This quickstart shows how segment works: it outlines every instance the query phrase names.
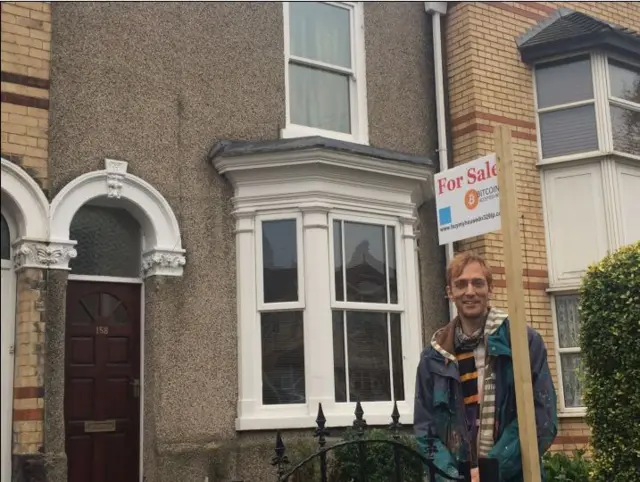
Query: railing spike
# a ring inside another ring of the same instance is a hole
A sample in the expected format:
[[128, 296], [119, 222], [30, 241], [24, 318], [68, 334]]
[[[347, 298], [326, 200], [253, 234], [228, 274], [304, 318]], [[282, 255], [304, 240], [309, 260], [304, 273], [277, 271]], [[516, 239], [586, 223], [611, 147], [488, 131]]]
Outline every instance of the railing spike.
[[356, 429], [358, 437], [362, 437], [364, 435], [364, 431], [367, 426], [366, 420], [363, 418], [364, 412], [360, 402], [359, 400], [356, 405], [355, 414], [355, 419], [352, 426]]
[[290, 463], [286, 454], [285, 455], [286, 449], [280, 431], [277, 431], [276, 440], [275, 455], [273, 456], [271, 461], [271, 465], [277, 468], [278, 481], [283, 476], [286, 471], [285, 466]]
[[326, 423], [326, 418], [323, 412], [322, 405], [320, 402], [319, 405], [318, 412], [316, 420], [317, 427], [315, 431], [314, 437], [318, 437], [318, 443], [321, 449], [325, 446], [326, 442], [326, 436], [330, 435], [328, 431], [327, 431], [325, 427]]
[[392, 421], [389, 427], [390, 430], [394, 439], [399, 440], [400, 436], [399, 432], [402, 425], [399, 421], [400, 417], [399, 411], [397, 406], [397, 402], [394, 401], [394, 407], [391, 415]]

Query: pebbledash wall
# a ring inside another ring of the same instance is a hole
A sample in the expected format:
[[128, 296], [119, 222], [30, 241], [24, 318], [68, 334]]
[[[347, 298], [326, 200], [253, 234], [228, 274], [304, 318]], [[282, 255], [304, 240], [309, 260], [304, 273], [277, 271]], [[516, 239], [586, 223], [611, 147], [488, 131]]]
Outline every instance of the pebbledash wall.
[[[3, 217], [23, 211], [5, 191], [5, 171], [30, 190], [40, 230], [18, 225], [12, 234], [30, 237], [42, 248], [40, 262], [24, 251], [26, 264], [16, 266], [16, 328], [12, 447], [14, 480], [66, 480], [65, 432], [63, 415], [65, 302], [68, 271], [56, 269], [56, 249], [68, 256], [73, 247], [49, 221], [72, 213], [70, 193], [86, 192], [91, 186], [115, 202], [137, 189], [145, 183], [153, 186], [156, 203], [166, 208], [159, 217], [179, 230], [174, 247], [179, 258], [186, 248], [186, 265], [170, 268], [175, 276], [148, 276], [144, 281], [144, 442], [141, 463], [147, 481], [203, 480], [205, 475], [263, 481], [275, 439], [272, 430], [236, 432], [238, 393], [238, 318], [236, 298], [236, 222], [232, 213], [233, 185], [212, 166], [208, 151], [222, 139], [244, 139], [256, 142], [277, 139], [287, 120], [282, 3], [191, 3], [143, 4], [2, 2], [2, 105]], [[388, 4], [373, 3], [363, 6], [369, 144], [387, 152], [402, 152], [419, 165], [384, 174], [402, 180], [379, 199], [403, 199], [412, 179], [428, 177], [435, 151], [435, 116], [430, 22], [421, 3]], [[408, 279], [408, 286], [421, 285], [424, 337], [446, 318], [443, 278], [443, 251], [437, 247], [432, 198], [420, 213], [421, 281]], [[402, 219], [402, 245], [413, 244], [413, 218]], [[320, 211], [312, 213], [311, 229], [321, 229], [316, 221], [326, 215]], [[27, 240], [12, 239], [18, 252]], [[94, 176], [97, 182], [84, 185], [86, 176]], [[344, 156], [333, 155], [330, 162], [343, 162]]]
[[[2, 157], [25, 170], [45, 193], [49, 190], [48, 173], [48, 127], [51, 26], [50, 4], [46, 2], [1, 2], [2, 35], [1, 40], [2, 61], [1, 74], [1, 115]], [[44, 400], [43, 396], [44, 338], [44, 271], [39, 269], [23, 269], [18, 271], [16, 278], [16, 288], [15, 343], [12, 349], [15, 359], [13, 398], [13, 444], [14, 472], [29, 468], [28, 460], [40, 451], [43, 443]], [[2, 446], [4, 463], [7, 441], [3, 433]], [[3, 329], [3, 366], [5, 362], [5, 342]], [[3, 195], [3, 215], [6, 200]], [[3, 387], [3, 406], [6, 401]], [[3, 308], [3, 325], [5, 312]]]
[[[459, 164], [494, 151], [493, 134], [495, 125], [504, 124], [511, 128], [513, 151], [517, 171], [518, 203], [522, 218], [521, 222], [524, 270], [524, 282], [527, 319], [542, 335], [548, 348], [549, 360], [555, 383], [559, 387], [557, 352], [557, 342], [554, 332], [554, 320], [548, 267], [551, 263], [547, 249], [538, 152], [532, 69], [521, 60], [516, 39], [561, 8], [569, 8], [621, 26], [637, 30], [640, 25], [640, 4], [633, 2], [456, 2], [450, 5], [446, 17], [446, 62], [452, 150], [454, 163]], [[507, 304], [502, 251], [502, 238], [498, 232], [457, 243], [456, 250], [474, 249], [488, 259], [497, 275], [494, 303], [505, 309]], [[560, 411], [560, 430], [552, 449], [569, 451], [588, 446], [589, 429], [579, 411]], [[557, 243], [550, 246], [550, 251], [563, 249]], [[627, 161], [640, 167], [640, 158]], [[571, 254], [558, 251], [557, 256], [567, 256]], [[630, 202], [628, 197], [621, 202]]]

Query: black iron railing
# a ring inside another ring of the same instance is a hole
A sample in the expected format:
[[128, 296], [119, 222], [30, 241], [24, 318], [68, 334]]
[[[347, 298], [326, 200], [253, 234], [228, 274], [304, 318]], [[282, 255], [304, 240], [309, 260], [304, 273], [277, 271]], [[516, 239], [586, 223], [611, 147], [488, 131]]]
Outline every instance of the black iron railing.
[[[300, 472], [311, 464], [319, 464], [319, 472], [317, 480], [321, 482], [365, 482], [384, 480], [390, 482], [412, 482], [418, 480], [422, 481], [428, 474], [428, 481], [432, 482], [437, 480], [470, 482], [470, 462], [461, 462], [458, 468], [459, 475], [447, 474], [434, 464], [435, 451], [434, 437], [430, 434], [427, 440], [426, 454], [401, 440], [401, 427], [399, 411], [395, 402], [388, 430], [390, 437], [378, 438], [365, 436], [368, 429], [361, 404], [357, 402], [352, 428], [354, 435], [350, 440], [345, 439], [331, 445], [327, 445], [327, 437], [329, 433], [326, 426], [326, 420], [321, 403], [319, 405], [314, 436], [317, 440], [317, 448], [314, 452], [293, 463], [289, 459], [281, 432], [277, 431], [275, 453], [270, 463], [276, 468], [278, 482], [290, 482]], [[349, 474], [330, 477], [329, 471], [330, 465], [328, 460], [330, 453], [343, 455], [347, 450], [353, 456], [350, 462]], [[392, 453], [392, 459], [384, 466], [385, 474], [371, 472], [376, 469], [368, 458], [368, 450], [376, 450], [375, 445], [388, 447]], [[482, 482], [499, 482], [497, 461], [490, 459], [483, 459], [480, 464], [481, 478]], [[315, 482], [313, 479], [304, 482]]]

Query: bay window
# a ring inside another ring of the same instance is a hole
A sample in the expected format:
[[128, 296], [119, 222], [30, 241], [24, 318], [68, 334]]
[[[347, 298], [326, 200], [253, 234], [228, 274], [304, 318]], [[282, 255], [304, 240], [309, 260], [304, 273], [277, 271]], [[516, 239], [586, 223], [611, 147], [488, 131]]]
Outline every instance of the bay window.
[[539, 163], [541, 171], [544, 217], [547, 236], [547, 250], [557, 361], [561, 411], [566, 414], [584, 412], [580, 379], [580, 365], [578, 293], [582, 277], [590, 264], [600, 260], [609, 252], [640, 239], [640, 225], [636, 212], [640, 202], [640, 66], [626, 59], [602, 53], [589, 52], [551, 61], [541, 61], [534, 66], [534, 83], [538, 130]]
[[284, 2], [285, 52], [285, 82], [287, 91], [286, 110], [286, 126], [282, 133], [282, 137], [296, 137], [312, 135], [322, 135], [367, 144], [368, 140], [365, 75], [363, 7], [361, 2]]
[[314, 137], [299, 141], [310, 145], [295, 152], [278, 150], [278, 141], [257, 142], [256, 153], [250, 153], [243, 142], [236, 155], [228, 145], [213, 161], [218, 171], [229, 178], [234, 187], [234, 213], [236, 221], [239, 392], [236, 429], [251, 430], [313, 427], [319, 403], [334, 427], [351, 425], [356, 402], [362, 402], [369, 424], [387, 424], [395, 402], [403, 420], [412, 420], [415, 374], [422, 346], [415, 237], [413, 232], [415, 206], [412, 196], [421, 182], [431, 179], [432, 167], [425, 161], [408, 161], [406, 155], [398, 159], [387, 151], [378, 150], [374, 156], [356, 152], [359, 146], [351, 144], [348, 151]]

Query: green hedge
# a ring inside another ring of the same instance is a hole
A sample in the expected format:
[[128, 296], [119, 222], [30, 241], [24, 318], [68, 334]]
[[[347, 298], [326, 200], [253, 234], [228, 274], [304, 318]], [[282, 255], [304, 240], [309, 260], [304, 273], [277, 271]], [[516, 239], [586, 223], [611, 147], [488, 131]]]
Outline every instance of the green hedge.
[[582, 350], [585, 391], [584, 400], [587, 407], [587, 421], [592, 428], [591, 443], [593, 450], [593, 465], [590, 478], [594, 482], [627, 482], [640, 480], [640, 241], [607, 256], [600, 262], [590, 267], [583, 280], [580, 299], [581, 327], [580, 343]]

